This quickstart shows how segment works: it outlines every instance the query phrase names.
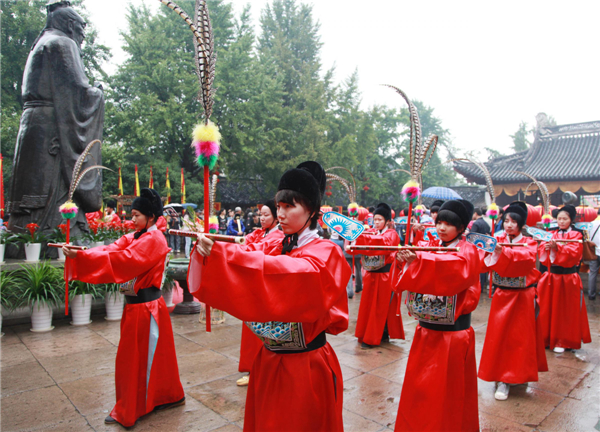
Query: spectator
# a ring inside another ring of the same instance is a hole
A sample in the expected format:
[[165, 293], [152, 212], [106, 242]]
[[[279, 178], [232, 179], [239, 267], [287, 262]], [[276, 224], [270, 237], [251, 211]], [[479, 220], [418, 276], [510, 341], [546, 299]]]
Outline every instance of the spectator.
[[222, 209], [219, 214], [218, 218], [219, 228], [219, 234], [224, 235], [225, 235], [227, 231], [227, 227], [228, 219], [226, 215], [226, 210]]
[[229, 209], [227, 213], [228, 217], [227, 215], [227, 223], [228, 223], [233, 219], [234, 215], [234, 211], [231, 209]]
[[595, 251], [596, 259], [588, 262], [589, 267], [588, 288], [588, 292], [589, 300], [595, 300], [596, 296], [596, 289], [598, 272], [600, 268], [600, 208], [598, 211], [598, 217], [592, 223], [592, 227], [590, 231], [589, 230], [590, 239], [596, 246]]
[[[179, 214], [175, 212], [170, 217], [169, 229], [178, 230], [181, 228], [181, 224]], [[171, 240], [170, 246], [174, 253], [178, 253], [180, 248], [180, 237], [175, 235], [170, 235], [170, 242]]]
[[[481, 208], [475, 207], [473, 215], [473, 222], [470, 229], [470, 232], [483, 234], [486, 235], [491, 235], [491, 229], [487, 222], [483, 218], [483, 212]], [[480, 274], [480, 279], [481, 291], [483, 292], [485, 288], [488, 284], [488, 273], [486, 272]]]
[[[188, 232], [195, 231], [195, 225], [188, 212], [184, 210], [183, 212], [184, 214], [182, 226], [182, 230]], [[185, 255], [187, 259], [189, 259], [192, 240], [192, 237], [185, 237]]]
[[[227, 230], [227, 235], [239, 236], [243, 236], [245, 228], [243, 221], [241, 219], [241, 214], [237, 214], [237, 208], [236, 213], [233, 219], [228, 223]], [[241, 208], [239, 212], [241, 213]]]
[[249, 213], [250, 219], [245, 231], [246, 235], [252, 232], [257, 229], [261, 229], [260, 219], [260, 215], [257, 213]]

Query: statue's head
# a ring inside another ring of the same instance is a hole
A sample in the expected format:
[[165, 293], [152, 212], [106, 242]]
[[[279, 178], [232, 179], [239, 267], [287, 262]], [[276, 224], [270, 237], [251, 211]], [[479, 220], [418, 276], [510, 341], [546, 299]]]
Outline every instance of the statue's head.
[[54, 28], [63, 32], [76, 42], [80, 47], [85, 37], [85, 28], [87, 24], [79, 14], [75, 10], [70, 7], [70, 2], [66, 1], [56, 2], [47, 7], [48, 14], [46, 28]]

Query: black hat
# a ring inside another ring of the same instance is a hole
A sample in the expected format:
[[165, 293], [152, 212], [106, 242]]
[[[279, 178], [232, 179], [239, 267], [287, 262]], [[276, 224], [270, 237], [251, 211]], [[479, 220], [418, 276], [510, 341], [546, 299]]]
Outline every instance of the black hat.
[[433, 208], [435, 206], [439, 207], [438, 208], [442, 206], [442, 204], [446, 201], [439, 199], [437, 200], [436, 200], [432, 203], [431, 208]]
[[270, 210], [274, 219], [277, 219], [277, 210], [275, 202], [273, 199], [270, 199], [266, 201], [264, 205], [268, 207]]
[[116, 209], [117, 204], [116, 200], [112, 199], [108, 199], [106, 203], [106, 207], [110, 207], [111, 208]]
[[526, 203], [521, 201], [514, 201], [507, 207], [504, 214], [512, 213], [516, 213], [517, 214], [522, 218], [523, 224], [525, 224], [527, 219], [528, 213], [528, 209]]
[[450, 200], [443, 203], [440, 207], [439, 211], [447, 210], [452, 212], [456, 214], [460, 219], [465, 229], [469, 223], [472, 219], [474, 211], [474, 206], [469, 201], [462, 199], [458, 200]]
[[383, 216], [386, 221], [392, 220], [391, 219], [391, 208], [388, 204], [384, 203], [379, 203], [375, 209], [372, 216], [379, 215]]
[[146, 216], [150, 217], [154, 216], [158, 217], [162, 216], [163, 212], [163, 208], [162, 201], [159, 194], [153, 189], [147, 188], [143, 188], [140, 192], [140, 196], [135, 199], [132, 204], [131, 209], [133, 210], [137, 210]]
[[307, 161], [300, 164], [295, 168], [286, 171], [282, 176], [279, 182], [278, 191], [283, 190], [291, 190], [299, 193], [305, 196], [313, 205], [315, 212], [319, 210], [321, 199], [326, 187], [326, 175], [324, 170], [319, 163], [312, 161]]
[[572, 223], [575, 219], [577, 215], [577, 213], [576, 209], [573, 205], [569, 204], [568, 204], [558, 209], [557, 216], [560, 212], [564, 211], [568, 213]]

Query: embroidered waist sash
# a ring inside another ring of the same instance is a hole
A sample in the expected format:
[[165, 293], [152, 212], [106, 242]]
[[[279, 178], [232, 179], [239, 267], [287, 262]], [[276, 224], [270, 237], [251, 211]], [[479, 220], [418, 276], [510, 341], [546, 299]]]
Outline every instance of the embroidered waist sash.
[[419, 321], [419, 325], [423, 327], [431, 330], [442, 331], [459, 331], [468, 329], [471, 325], [471, 313], [462, 315], [458, 318], [454, 324], [436, 324], [428, 322], [423, 321]]

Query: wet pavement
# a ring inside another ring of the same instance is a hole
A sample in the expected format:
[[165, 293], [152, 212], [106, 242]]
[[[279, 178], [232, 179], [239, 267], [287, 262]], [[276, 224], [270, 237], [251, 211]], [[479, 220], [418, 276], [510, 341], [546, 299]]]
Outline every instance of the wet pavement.
[[[119, 425], [106, 425], [102, 422], [115, 404], [114, 365], [121, 323], [105, 321], [102, 316], [93, 316], [90, 326], [71, 327], [67, 320], [54, 320], [55, 329], [47, 333], [31, 333], [27, 324], [4, 328], [5, 335], [1, 339], [1, 430], [5, 432], [26, 430], [61, 431], [123, 431]], [[587, 305], [593, 342], [576, 351], [559, 354], [546, 350], [550, 371], [540, 374], [540, 382], [510, 388], [509, 400], [502, 402], [494, 400], [494, 384], [479, 380], [479, 409], [481, 430], [488, 431], [599, 431], [600, 389], [600, 299]], [[242, 430], [246, 388], [236, 386], [235, 381], [243, 375], [237, 371], [242, 322], [228, 315], [224, 324], [214, 326], [212, 333], [206, 333], [197, 315], [175, 315], [171, 314], [181, 380], [186, 393], [186, 405], [158, 413], [152, 413], [140, 419], [132, 430], [139, 431], [208, 431], [231, 432]], [[393, 340], [371, 350], [362, 350], [353, 335], [360, 298], [359, 293], [350, 302], [351, 327], [341, 335], [327, 337], [341, 362], [344, 380], [344, 425], [346, 431], [376, 431], [393, 430], [409, 351], [416, 324], [403, 310], [406, 341]], [[472, 321], [476, 334], [476, 353], [479, 361], [486, 331], [490, 300], [483, 295]]]

